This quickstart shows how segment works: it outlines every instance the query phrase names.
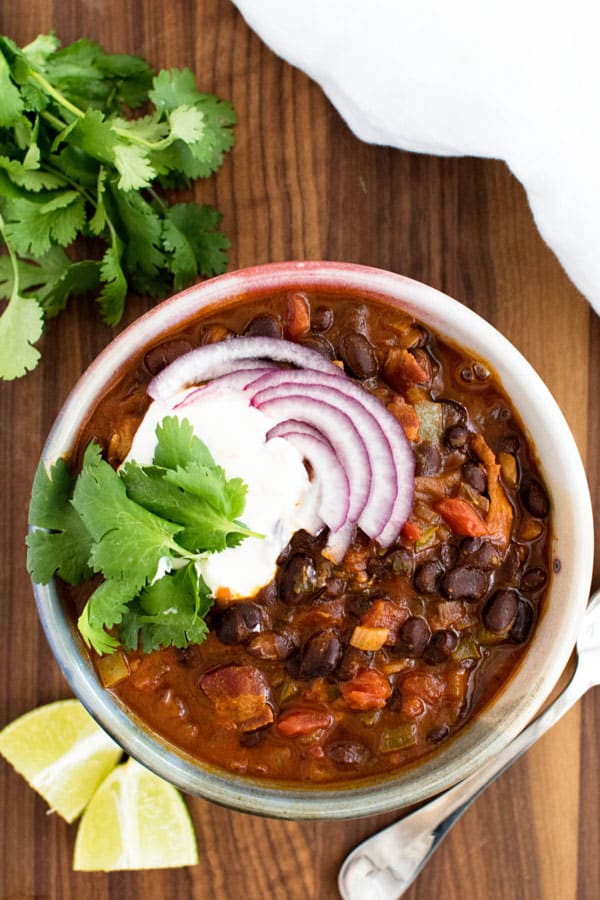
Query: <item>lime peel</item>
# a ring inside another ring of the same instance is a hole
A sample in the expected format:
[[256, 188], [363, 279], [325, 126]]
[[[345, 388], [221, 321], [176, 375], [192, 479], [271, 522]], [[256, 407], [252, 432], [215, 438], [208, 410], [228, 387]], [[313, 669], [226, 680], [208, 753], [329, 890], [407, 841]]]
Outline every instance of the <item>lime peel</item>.
[[0, 752], [15, 769], [46, 801], [50, 807], [68, 822], [72, 822], [82, 811], [99, 785], [122, 757], [122, 749], [101, 729], [78, 701], [73, 699], [58, 701], [32, 710], [7, 725], [0, 733]]
[[110, 773], [97, 790], [84, 812], [79, 825], [75, 844], [73, 866], [75, 871], [105, 871], [178, 867], [197, 864], [198, 860], [197, 843], [189, 812], [178, 790], [130, 758]]

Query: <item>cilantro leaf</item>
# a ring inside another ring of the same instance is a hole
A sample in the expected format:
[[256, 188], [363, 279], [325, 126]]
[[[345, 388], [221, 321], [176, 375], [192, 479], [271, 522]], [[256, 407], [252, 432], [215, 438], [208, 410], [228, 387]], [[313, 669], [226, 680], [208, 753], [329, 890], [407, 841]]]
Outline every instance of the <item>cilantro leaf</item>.
[[37, 529], [51, 529], [31, 531], [26, 540], [28, 551], [28, 571], [36, 583], [47, 584], [56, 573], [68, 583], [76, 584], [92, 576], [92, 571], [88, 564], [91, 548], [91, 536], [71, 504], [74, 481], [67, 464], [63, 459], [59, 459], [47, 472], [42, 461], [38, 466], [32, 488], [32, 498], [29, 510], [29, 523]]
[[127, 577], [132, 588], [140, 589], [155, 577], [161, 558], [180, 550], [173, 538], [182, 527], [161, 519], [131, 500], [127, 495], [124, 482], [110, 465], [102, 459], [94, 459], [91, 463], [86, 460], [75, 486], [72, 503], [94, 540], [90, 556], [90, 564], [95, 571], [101, 572], [108, 578], [122, 580]]
[[182, 646], [205, 639], [207, 628], [204, 618], [213, 600], [195, 564], [207, 554], [238, 545], [246, 536], [255, 535], [239, 519], [245, 504], [246, 487], [239, 478], [228, 479], [223, 469], [215, 464], [205, 445], [194, 434], [190, 421], [167, 416], [157, 428], [158, 442], [153, 466], [142, 466], [131, 460], [117, 472], [101, 456], [99, 445], [91, 441], [85, 452], [81, 471], [75, 480], [65, 460], [60, 460], [48, 471], [40, 465], [35, 478], [29, 519], [36, 529], [28, 537], [28, 567], [34, 579], [46, 583], [56, 574], [73, 584], [99, 573], [104, 579], [93, 591], [77, 623], [85, 642], [100, 654], [113, 652], [119, 644], [132, 648], [140, 645], [145, 652], [160, 646]]
[[169, 416], [162, 419], [156, 428], [157, 442], [152, 464], [161, 468], [172, 469], [185, 468], [194, 464], [209, 466], [215, 466], [213, 458], [205, 444], [195, 434], [191, 422], [187, 419], [182, 420], [175, 416]]
[[119, 239], [115, 236], [111, 245], [106, 251], [102, 260], [100, 268], [100, 276], [103, 286], [98, 299], [104, 321], [111, 326], [118, 323], [122, 315], [127, 291], [127, 281], [121, 263], [121, 250], [122, 244]]
[[[142, 467], [130, 461], [123, 469], [122, 476], [129, 498], [156, 515], [179, 525], [177, 543], [191, 553], [220, 551], [231, 545], [230, 535], [248, 536], [254, 534], [241, 523], [232, 519], [223, 511], [220, 503], [213, 505], [206, 497], [186, 491], [171, 480], [172, 471], [152, 467]], [[218, 490], [214, 484], [215, 489], [210, 496], [219, 502]]]
[[[0, 329], [3, 339], [15, 337], [16, 357], [8, 365], [0, 356], [0, 377], [18, 377], [36, 365], [40, 353], [31, 346], [43, 329], [42, 309], [48, 318], [64, 309], [70, 297], [95, 291], [103, 319], [112, 326], [120, 322], [129, 289], [155, 297], [184, 288], [201, 275], [210, 276], [226, 270], [228, 242], [218, 229], [220, 215], [209, 207], [170, 203], [158, 190], [184, 186], [217, 170], [233, 142], [234, 111], [229, 104], [198, 89], [192, 71], [172, 69], [155, 74], [145, 60], [133, 55], [108, 53], [98, 44], [84, 38], [62, 48], [54, 33], [42, 34], [21, 50], [11, 39], [0, 35], [0, 211], [3, 221], [0, 244], [7, 248], [16, 277], [8, 277], [0, 252], [0, 289], [11, 283], [11, 301]], [[94, 259], [83, 259], [71, 249], [54, 282], [45, 272], [59, 247], [78, 248], [78, 241], [92, 235], [104, 246]], [[38, 284], [28, 279], [36, 265], [41, 270]], [[131, 110], [145, 105], [144, 115], [133, 117]]]
[[[9, 257], [11, 288], [8, 297], [8, 303], [0, 317], [0, 377], [9, 380], [22, 376], [25, 372], [34, 368], [39, 358], [39, 351], [33, 345], [40, 338], [43, 328], [43, 311], [34, 298], [26, 297], [20, 292], [19, 271], [18, 261], [9, 246]], [[0, 214], [0, 235], [6, 236], [6, 226]]]
[[[192, 251], [195, 257], [197, 269], [207, 274], [218, 274], [223, 271], [227, 260], [226, 252], [229, 247], [229, 241], [223, 234], [216, 230], [222, 216], [210, 206], [190, 203], [180, 203], [170, 207], [166, 216], [167, 221], [178, 231], [187, 236], [187, 244]], [[177, 244], [173, 244], [175, 251], [178, 249]]]
[[185, 470], [179, 467], [174, 471], [170, 470], [164, 473], [166, 480], [191, 494], [198, 499], [204, 500], [224, 516], [233, 519], [241, 515], [245, 506], [247, 487], [241, 478], [228, 479], [223, 469], [217, 466], [209, 466], [198, 464], [191, 464]]
[[18, 89], [11, 79], [9, 66], [0, 46], [0, 126], [4, 127], [8, 127], [12, 125], [17, 121], [23, 110], [23, 102]]
[[53, 241], [62, 246], [68, 245], [82, 228], [85, 218], [84, 201], [77, 191], [66, 190], [58, 192], [39, 192], [34, 199], [14, 198], [7, 201], [7, 222], [5, 232], [7, 240], [21, 256], [43, 256], [51, 247]]
[[[99, 282], [100, 262], [93, 260], [87, 260], [72, 262], [61, 247], [52, 247], [47, 253], [35, 260], [17, 259], [19, 285], [24, 296], [33, 299], [27, 292], [32, 291], [47, 319], [54, 316], [64, 308], [71, 296], [81, 294], [95, 289]], [[0, 257], [0, 298], [4, 297], [9, 298], [13, 289], [14, 275], [9, 257]]]
[[43, 329], [43, 313], [36, 300], [13, 292], [9, 302], [0, 318], [0, 378], [11, 380], [22, 376], [36, 366], [40, 356], [39, 350], [33, 346], [40, 337]]
[[[106, 632], [99, 615], [94, 615], [92, 603], [94, 596], [92, 596], [84, 608], [78, 620], [78, 628], [84, 640], [88, 647], [93, 647], [96, 652], [100, 655], [112, 653], [118, 648], [119, 644], [118, 640], [114, 637]], [[106, 599], [106, 592], [103, 592], [104, 599]], [[108, 583], [104, 582], [100, 587]]]
[[149, 98], [159, 111], [172, 111], [180, 105], [194, 105], [202, 96], [197, 87], [194, 75], [188, 68], [180, 69], [172, 68], [168, 70], [163, 70], [153, 78], [152, 88], [149, 92]]
[[137, 602], [129, 607], [118, 630], [123, 644], [131, 650], [140, 646], [143, 652], [150, 652], [161, 647], [173, 646], [182, 648], [191, 643], [202, 643], [208, 631], [204, 618], [212, 604], [208, 589], [192, 563], [167, 575], [141, 592]]

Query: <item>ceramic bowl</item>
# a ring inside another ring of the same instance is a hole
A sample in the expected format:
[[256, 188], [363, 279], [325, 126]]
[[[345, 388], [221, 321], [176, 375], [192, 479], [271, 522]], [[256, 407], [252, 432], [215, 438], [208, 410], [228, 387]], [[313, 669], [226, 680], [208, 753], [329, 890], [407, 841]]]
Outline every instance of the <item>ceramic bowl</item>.
[[200, 312], [276, 291], [299, 289], [363, 295], [409, 311], [447, 339], [469, 349], [493, 366], [536, 447], [541, 470], [552, 498], [554, 527], [552, 553], [555, 564], [546, 608], [517, 672], [482, 712], [442, 748], [423, 761], [390, 776], [339, 787], [284, 787], [200, 765], [153, 733], [100, 684], [74, 624], [60, 600], [55, 584], [33, 586], [40, 617], [54, 654], [70, 686], [86, 708], [127, 753], [184, 791], [242, 811], [278, 817], [305, 819], [358, 817], [392, 810], [422, 801], [474, 772], [511, 740], [532, 718], [552, 690], [569, 659], [587, 600], [591, 580], [593, 549], [591, 504], [585, 474], [573, 437], [553, 397], [524, 357], [493, 327], [463, 305], [432, 288], [396, 274], [356, 265], [327, 262], [296, 262], [261, 266], [231, 273], [197, 285], [155, 307], [120, 334], [89, 367], [72, 392], [59, 415], [42, 454], [48, 464], [71, 450], [81, 422], [131, 355], [196, 316]]

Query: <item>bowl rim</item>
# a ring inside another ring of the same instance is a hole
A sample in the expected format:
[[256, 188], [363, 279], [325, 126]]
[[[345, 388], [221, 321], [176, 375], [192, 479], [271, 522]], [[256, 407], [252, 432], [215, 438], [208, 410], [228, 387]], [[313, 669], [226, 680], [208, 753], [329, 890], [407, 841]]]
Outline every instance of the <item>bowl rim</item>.
[[[194, 285], [160, 303], [128, 326], [98, 355], [75, 385], [57, 416], [40, 457], [46, 466], [67, 453], [75, 441], [81, 419], [133, 353], [175, 330], [205, 307], [283, 290], [359, 292], [362, 297], [378, 299], [414, 314], [444, 337], [472, 351], [492, 365], [538, 449], [543, 438], [542, 473], [556, 488], [550, 491], [555, 506], [554, 527], [560, 512], [560, 532], [554, 549], [563, 564], [551, 587], [560, 599], [542, 616], [522, 663], [493, 701], [439, 751], [414, 765], [382, 778], [335, 785], [275, 784], [246, 776], [237, 776], [197, 762], [145, 727], [118, 699], [102, 687], [73, 622], [65, 616], [55, 583], [33, 586], [39, 617], [54, 655], [70, 687], [91, 715], [131, 756], [184, 791], [240, 811], [289, 819], [337, 819], [373, 815], [420, 802], [470, 775], [511, 740], [529, 722], [554, 687], [569, 660], [588, 598], [593, 568], [593, 518], [588, 485], [577, 445], [554, 398], [528, 361], [501, 333], [475, 312], [437, 289], [393, 272], [359, 264], [328, 261], [295, 261], [265, 264], [235, 271]], [[556, 483], [553, 468], [557, 467], [565, 484]], [[545, 651], [548, 640], [554, 644], [551, 658]], [[527, 399], [527, 415], [523, 415], [523, 399]], [[476, 331], [475, 345], [467, 339]], [[565, 558], [562, 546], [570, 550]]]

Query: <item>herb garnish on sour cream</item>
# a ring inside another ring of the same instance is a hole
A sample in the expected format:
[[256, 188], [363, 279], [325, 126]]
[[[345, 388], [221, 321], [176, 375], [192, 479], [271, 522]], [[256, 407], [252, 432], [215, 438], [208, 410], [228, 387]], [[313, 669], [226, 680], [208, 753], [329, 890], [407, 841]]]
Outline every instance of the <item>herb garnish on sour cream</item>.
[[90, 579], [95, 572], [105, 577], [88, 599], [77, 625], [85, 641], [100, 654], [113, 652], [120, 645], [149, 652], [161, 646], [183, 647], [203, 640], [208, 629], [203, 619], [213, 602], [197, 563], [209, 554], [236, 546], [247, 537], [260, 537], [238, 519], [244, 511], [247, 489], [241, 478], [228, 478], [185, 418], [165, 417], [156, 428], [156, 444], [151, 465], [142, 465], [131, 459], [117, 472], [102, 458], [99, 446], [92, 441], [85, 453], [82, 470], [75, 479], [64, 459], [57, 460], [48, 473], [41, 463], [34, 480], [29, 519], [34, 528], [28, 537], [28, 569], [35, 583], [48, 583], [55, 574], [73, 585]]

